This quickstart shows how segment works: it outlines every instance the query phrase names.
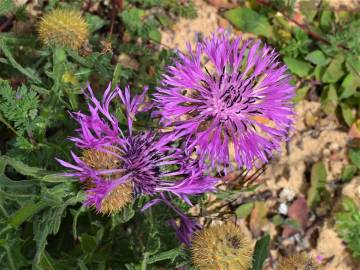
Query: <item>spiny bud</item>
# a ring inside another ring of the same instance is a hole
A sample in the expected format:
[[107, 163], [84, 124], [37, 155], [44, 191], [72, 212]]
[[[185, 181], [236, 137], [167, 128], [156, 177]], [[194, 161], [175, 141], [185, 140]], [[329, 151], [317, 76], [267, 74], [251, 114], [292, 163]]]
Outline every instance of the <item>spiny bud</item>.
[[223, 223], [225, 224], [218, 225], [204, 229], [195, 234], [192, 244], [192, 248], [191, 249], [193, 262], [196, 267], [201, 270], [248, 270], [251, 265], [253, 249], [250, 241], [239, 228], [232, 223]]
[[322, 268], [315, 260], [310, 257], [309, 257], [304, 254], [295, 254], [297, 255], [290, 256], [282, 259], [279, 265], [278, 270], [321, 270]]
[[[129, 203], [130, 203], [133, 197], [133, 187], [131, 182], [124, 182], [126, 183], [120, 184], [107, 195], [103, 200], [99, 212], [103, 214], [109, 214], [118, 212]], [[91, 149], [83, 151], [82, 159], [88, 166], [97, 170], [104, 170], [120, 168], [121, 164], [118, 158], [110, 153]], [[111, 181], [112, 179], [120, 177], [122, 175], [116, 174], [115, 175], [111, 175], [105, 180]], [[93, 180], [89, 179], [86, 184], [88, 188], [92, 188], [92, 181]]]
[[79, 49], [84, 43], [88, 37], [88, 25], [82, 17], [80, 12], [72, 10], [68, 10], [56, 9], [44, 15], [40, 23], [39, 28], [39, 35], [42, 42], [46, 45], [57, 44], [74, 49]]

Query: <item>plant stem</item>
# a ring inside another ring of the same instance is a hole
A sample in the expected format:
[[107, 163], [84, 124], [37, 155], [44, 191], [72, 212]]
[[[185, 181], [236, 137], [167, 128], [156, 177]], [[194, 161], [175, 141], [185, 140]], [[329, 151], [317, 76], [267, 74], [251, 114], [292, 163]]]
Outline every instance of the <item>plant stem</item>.
[[8, 128], [16, 135], [18, 136], [19, 135], [17, 131], [13, 128], [9, 122], [7, 122], [7, 121], [0, 112], [0, 122], [1, 122]]

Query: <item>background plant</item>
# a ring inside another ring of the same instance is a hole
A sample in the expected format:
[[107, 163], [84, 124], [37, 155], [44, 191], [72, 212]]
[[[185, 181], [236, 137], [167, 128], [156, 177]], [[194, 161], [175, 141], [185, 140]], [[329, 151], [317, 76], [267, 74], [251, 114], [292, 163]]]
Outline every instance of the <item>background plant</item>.
[[[12, 0], [2, 0], [0, 4], [0, 178], [0, 268], [5, 269], [106, 269], [174, 269], [181, 266], [191, 269], [189, 252], [181, 247], [167, 221], [176, 216], [165, 206], [159, 205], [144, 213], [139, 211], [146, 202], [146, 198], [136, 202], [117, 215], [101, 216], [80, 206], [85, 196], [76, 181], [60, 176], [62, 170], [53, 157], [70, 160], [68, 153], [72, 145], [67, 139], [76, 127], [67, 112], [83, 109], [85, 105], [81, 90], [89, 80], [95, 89], [105, 89], [108, 81], [124, 86], [130, 83], [133, 93], [140, 92], [144, 85], [150, 86], [150, 94], [158, 83], [160, 73], [170, 62], [173, 52], [159, 45], [161, 38], [160, 27], [170, 27], [180, 17], [194, 18], [198, 12], [190, 1], [156, 0], [101, 1], [63, 1], [53, 0], [41, 6], [39, 14], [26, 11], [25, 6], [16, 6]], [[241, 1], [243, 5], [224, 11], [223, 15], [237, 28], [245, 32], [250, 32], [264, 39], [280, 51], [283, 59], [295, 77], [294, 83], [299, 88], [294, 101], [299, 102], [304, 99], [320, 100], [324, 113], [337, 116], [343, 129], [352, 125], [359, 116], [360, 99], [359, 90], [360, 85], [359, 14], [346, 11], [334, 11], [324, 3], [314, 8], [308, 1], [300, 5], [300, 9], [295, 9], [295, 1]], [[45, 46], [37, 39], [38, 16], [57, 8], [71, 8], [80, 10], [89, 27], [89, 38], [80, 51], [56, 45]], [[222, 206], [231, 205], [241, 191], [256, 195], [257, 185], [251, 185], [263, 168], [246, 183], [241, 182], [228, 190], [219, 191], [213, 204], [222, 203], [207, 215], [215, 219], [227, 219], [235, 214], [240, 218], [245, 217], [255, 208], [261, 213], [262, 203], [246, 202], [229, 213], [222, 211]], [[358, 221], [357, 216], [358, 209], [354, 204], [346, 203], [336, 217], [339, 234], [345, 241], [356, 258], [359, 251], [356, 245]], [[312, 167], [310, 196], [309, 203], [315, 207], [328, 199], [323, 164], [317, 163]], [[360, 167], [359, 145], [355, 140], [350, 143], [349, 156], [351, 163], [344, 171], [341, 181], [348, 182], [357, 174]], [[270, 237], [265, 234], [255, 245], [253, 269], [261, 269], [269, 253]], [[151, 128], [158, 123], [148, 122], [149, 115], [144, 114], [138, 120], [135, 128], [139, 130]], [[115, 113], [121, 125], [125, 126], [125, 118], [119, 108]], [[299, 226], [292, 219], [278, 220], [283, 225]], [[194, 205], [204, 205], [206, 196], [193, 200]], [[176, 200], [179, 208], [186, 211], [189, 207]]]

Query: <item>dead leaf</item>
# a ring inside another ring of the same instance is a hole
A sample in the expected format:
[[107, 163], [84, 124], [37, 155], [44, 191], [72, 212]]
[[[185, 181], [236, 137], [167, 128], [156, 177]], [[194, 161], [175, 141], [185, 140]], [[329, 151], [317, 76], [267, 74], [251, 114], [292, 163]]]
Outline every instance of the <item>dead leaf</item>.
[[254, 237], [258, 237], [261, 233], [261, 229], [267, 222], [266, 216], [268, 211], [268, 208], [265, 203], [266, 202], [259, 201], [255, 202], [254, 207], [251, 213], [250, 222], [250, 229], [254, 236]]
[[[293, 202], [289, 208], [288, 213], [288, 217], [294, 220], [300, 224], [302, 229], [305, 229], [307, 225], [309, 218], [309, 210], [306, 199], [303, 197], [299, 197]], [[296, 233], [297, 232], [294, 228], [287, 226], [285, 226], [285, 227], [282, 234], [283, 237], [288, 237]]]
[[360, 119], [359, 119], [353, 123], [350, 129], [349, 133], [349, 137], [352, 139], [360, 139]]

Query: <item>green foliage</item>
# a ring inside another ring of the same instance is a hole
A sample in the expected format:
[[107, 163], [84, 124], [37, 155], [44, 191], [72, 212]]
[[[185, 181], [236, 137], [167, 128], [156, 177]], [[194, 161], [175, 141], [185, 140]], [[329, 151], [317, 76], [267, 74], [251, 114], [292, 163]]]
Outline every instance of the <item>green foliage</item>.
[[[131, 84], [134, 94], [148, 84], [151, 92], [157, 83], [162, 67], [168, 64], [173, 54], [171, 50], [160, 49], [156, 43], [160, 42], [160, 27], [169, 27], [179, 16], [193, 17], [197, 14], [191, 2], [146, 0], [136, 1], [124, 1], [124, 10], [116, 14], [116, 23], [121, 21], [121, 28], [115, 25], [113, 33], [109, 36], [111, 10], [102, 6], [94, 12], [84, 12], [84, 17], [89, 24], [91, 36], [88, 44], [78, 51], [62, 48], [58, 46], [47, 47], [38, 42], [36, 24], [38, 18], [26, 13], [25, 8], [13, 6], [13, 1], [0, 1], [0, 13], [15, 21], [26, 19], [27, 24], [34, 23], [30, 31], [14, 33], [13, 29], [0, 35], [0, 226], [0, 269], [144, 269], [156, 269], [163, 267], [170, 269], [189, 264], [188, 254], [180, 247], [174, 231], [167, 222], [177, 216], [166, 206], [160, 205], [144, 212], [139, 211], [149, 199], [144, 198], [133, 203], [118, 214], [107, 216], [98, 215], [91, 209], [83, 208], [84, 194], [77, 180], [62, 176], [63, 171], [54, 158], [69, 160], [70, 149], [74, 150], [73, 145], [68, 139], [77, 127], [67, 112], [82, 110], [87, 107], [82, 92], [90, 81], [96, 95], [101, 96], [109, 81], [122, 87]], [[44, 8], [44, 12], [57, 8], [84, 8], [83, 1], [65, 1], [51, 0]], [[140, 129], [151, 125], [146, 114], [138, 119], [136, 128]], [[127, 125], [117, 103], [112, 109], [119, 118], [121, 127]], [[123, 55], [137, 63], [135, 67], [118, 59]], [[181, 208], [188, 209], [179, 200], [174, 203]]]
[[0, 15], [6, 14], [6, 13], [14, 11], [16, 8], [15, 4], [13, 0], [2, 0], [0, 3]]
[[323, 163], [322, 162], [318, 162], [313, 165], [311, 171], [311, 185], [309, 190], [308, 193], [307, 201], [309, 206], [313, 208], [314, 207], [319, 203], [321, 199], [325, 197], [328, 193], [327, 189], [326, 188], [326, 178], [327, 176], [325, 167]]
[[301, 15], [294, 12], [294, 3], [297, 1], [278, 0], [276, 1], [247, 1], [252, 9], [239, 7], [226, 11], [223, 15], [228, 19], [241, 31], [254, 33], [267, 38], [267, 42], [280, 50], [282, 59], [288, 66], [291, 72], [299, 82], [298, 86], [303, 90], [296, 99], [298, 102], [301, 98], [305, 98], [309, 89], [303, 87], [308, 87], [310, 81], [312, 90], [321, 94], [322, 109], [329, 114], [337, 114], [348, 127], [360, 116], [360, 52], [359, 48], [360, 36], [359, 32], [360, 18], [359, 13], [347, 11], [332, 11], [328, 5], [323, 3], [319, 4], [311, 1], [303, 1], [299, 3]]
[[24, 84], [16, 90], [18, 91], [13, 91], [8, 82], [0, 79], [0, 112], [9, 120], [13, 122], [16, 129], [23, 133], [26, 131], [30, 132], [36, 128], [38, 112], [39, 100], [37, 93], [34, 91], [28, 90]]
[[272, 37], [272, 29], [266, 17], [259, 14], [253, 10], [248, 8], [242, 7], [238, 7], [225, 12], [224, 14], [225, 18], [226, 18], [238, 28], [242, 31], [249, 32], [267, 37]]
[[260, 239], [256, 242], [255, 249], [253, 256], [253, 263], [252, 270], [261, 270], [263, 269], [263, 265], [265, 261], [269, 255], [270, 245], [270, 241], [271, 239], [269, 234], [265, 235]]
[[350, 199], [350, 198], [346, 197], [342, 199], [341, 210], [336, 213], [336, 225], [337, 231], [339, 235], [345, 242], [347, 246], [351, 252], [353, 257], [360, 260], [360, 233], [359, 229], [360, 225], [360, 210], [356, 204]]

